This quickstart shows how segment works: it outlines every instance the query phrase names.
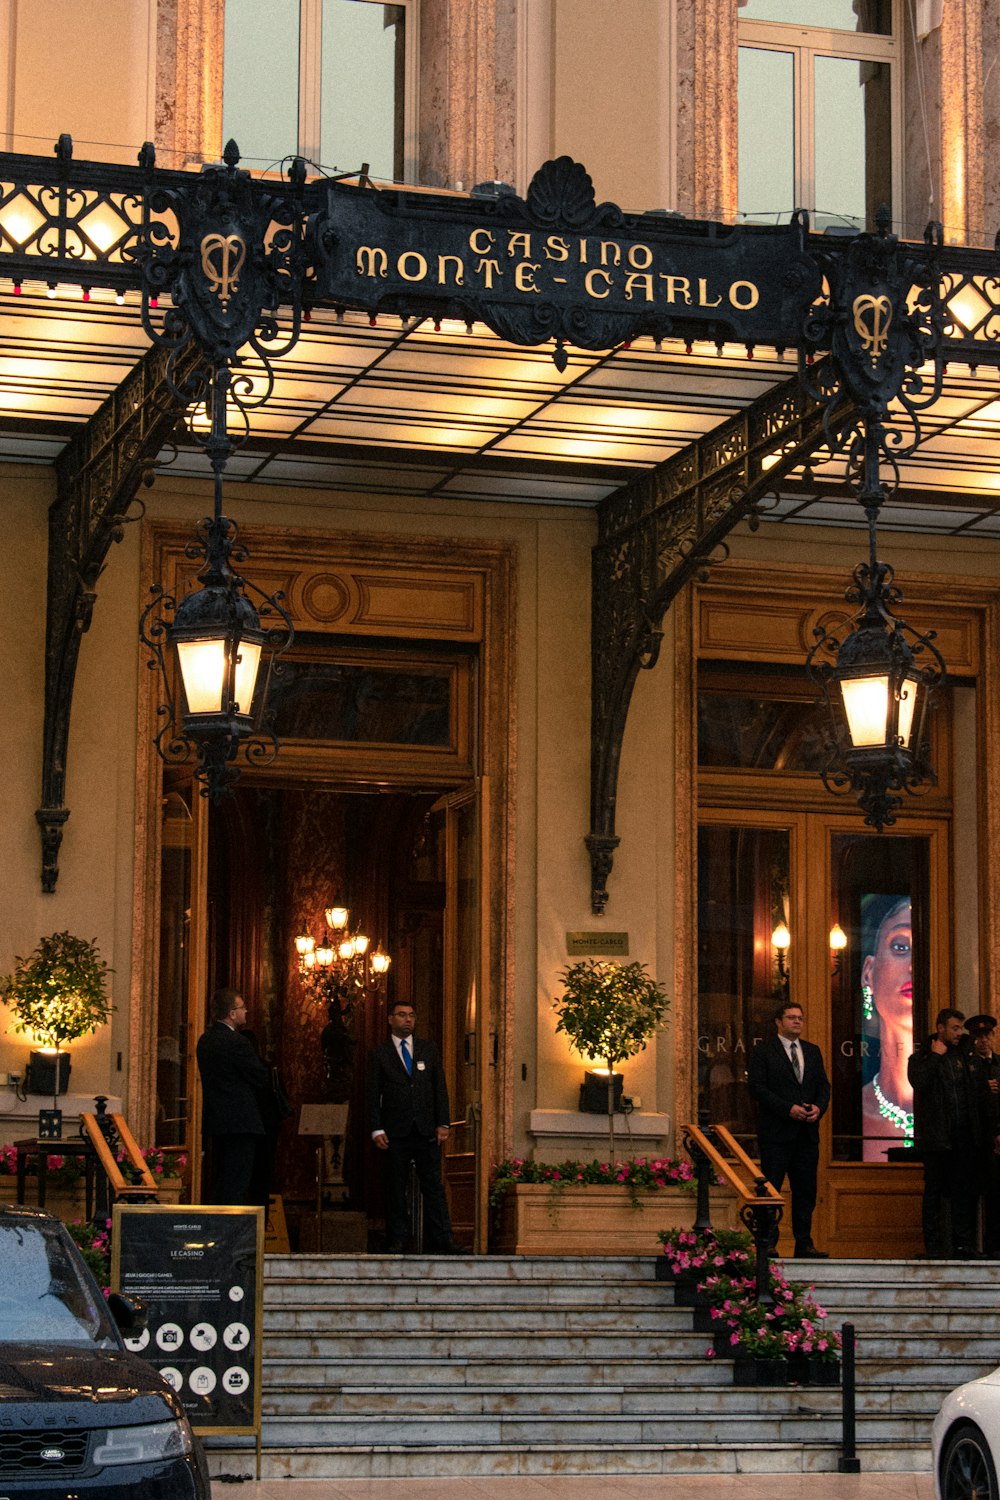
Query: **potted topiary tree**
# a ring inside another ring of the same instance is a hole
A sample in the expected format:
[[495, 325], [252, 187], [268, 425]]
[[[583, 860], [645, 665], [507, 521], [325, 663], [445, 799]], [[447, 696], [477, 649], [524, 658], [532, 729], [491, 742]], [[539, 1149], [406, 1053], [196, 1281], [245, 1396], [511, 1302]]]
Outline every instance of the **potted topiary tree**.
[[624, 965], [588, 958], [568, 967], [561, 976], [563, 993], [552, 1003], [559, 1016], [556, 1030], [565, 1033], [579, 1052], [592, 1058], [605, 1060], [608, 1074], [608, 1119], [610, 1160], [615, 1160], [614, 1117], [614, 1065], [640, 1052], [661, 1025], [670, 1005], [670, 999], [639, 961]]
[[18, 1035], [30, 1031], [38, 1045], [55, 1049], [54, 1109], [58, 1109], [60, 1051], [69, 1043], [96, 1029], [107, 1021], [113, 1008], [107, 987], [108, 966], [101, 957], [95, 942], [78, 938], [67, 932], [58, 932], [43, 938], [29, 958], [15, 957], [16, 966], [12, 974], [0, 976], [0, 996], [13, 1012], [16, 1022], [14, 1029]]

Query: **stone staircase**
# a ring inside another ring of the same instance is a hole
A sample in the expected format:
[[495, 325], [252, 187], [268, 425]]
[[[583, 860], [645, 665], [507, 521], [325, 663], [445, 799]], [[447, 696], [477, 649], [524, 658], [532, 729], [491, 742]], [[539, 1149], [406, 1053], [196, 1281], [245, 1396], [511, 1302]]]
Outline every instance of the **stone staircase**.
[[[839, 1457], [841, 1391], [821, 1388], [735, 1388], [730, 1361], [704, 1359], [709, 1337], [692, 1332], [690, 1310], [673, 1306], [673, 1286], [654, 1280], [654, 1262], [643, 1258], [300, 1256], [267, 1257], [264, 1312], [263, 1477], [336, 1478], [834, 1471]], [[833, 1261], [787, 1264], [791, 1279], [812, 1281], [835, 1326], [849, 1318], [858, 1329], [858, 1450], [864, 1470], [907, 1471], [928, 1469], [930, 1425], [944, 1392], [1000, 1362], [1000, 1339], [991, 1315], [995, 1266], [965, 1262]], [[249, 1472], [250, 1456], [240, 1440], [220, 1437], [208, 1441], [211, 1470], [218, 1475]]]

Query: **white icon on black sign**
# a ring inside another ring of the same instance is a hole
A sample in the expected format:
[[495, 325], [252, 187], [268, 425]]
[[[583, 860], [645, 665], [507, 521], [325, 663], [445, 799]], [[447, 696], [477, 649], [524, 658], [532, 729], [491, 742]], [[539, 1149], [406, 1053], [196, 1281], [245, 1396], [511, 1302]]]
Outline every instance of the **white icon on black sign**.
[[231, 1286], [228, 1294], [231, 1301], [236, 1302], [242, 1301], [245, 1294], [242, 1286]]
[[150, 1333], [147, 1327], [135, 1336], [126, 1338], [124, 1341], [127, 1348], [132, 1352], [140, 1352], [150, 1343]]
[[222, 1384], [225, 1390], [233, 1395], [239, 1395], [246, 1391], [250, 1383], [249, 1372], [241, 1366], [233, 1366], [226, 1370], [222, 1378]]
[[180, 1326], [174, 1323], [165, 1323], [157, 1331], [155, 1336], [157, 1345], [163, 1350], [176, 1349], [180, 1348], [184, 1340], [184, 1335]]
[[238, 1350], [247, 1347], [249, 1340], [249, 1331], [246, 1325], [238, 1321], [227, 1326], [223, 1333], [223, 1341], [226, 1347], [231, 1350]]
[[168, 1366], [160, 1368], [159, 1372], [175, 1391], [179, 1391], [182, 1387], [183, 1381], [181, 1374], [176, 1368]]
[[192, 1371], [189, 1377], [189, 1383], [192, 1391], [200, 1395], [208, 1395], [214, 1390], [216, 1383], [216, 1375], [209, 1367], [199, 1366]]
[[195, 1325], [192, 1329], [190, 1335], [190, 1342], [195, 1349], [204, 1352], [212, 1349], [217, 1341], [217, 1331], [211, 1324], [202, 1322]]

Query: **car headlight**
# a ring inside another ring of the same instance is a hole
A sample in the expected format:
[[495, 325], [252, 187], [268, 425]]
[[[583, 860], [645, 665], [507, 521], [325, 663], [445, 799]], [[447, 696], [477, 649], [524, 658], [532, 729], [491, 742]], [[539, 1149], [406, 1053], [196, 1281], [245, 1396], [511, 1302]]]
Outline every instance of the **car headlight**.
[[190, 1453], [193, 1447], [191, 1430], [186, 1417], [153, 1424], [107, 1429], [98, 1435], [99, 1440], [93, 1454], [93, 1461], [96, 1465], [107, 1466], [153, 1462], [179, 1458]]

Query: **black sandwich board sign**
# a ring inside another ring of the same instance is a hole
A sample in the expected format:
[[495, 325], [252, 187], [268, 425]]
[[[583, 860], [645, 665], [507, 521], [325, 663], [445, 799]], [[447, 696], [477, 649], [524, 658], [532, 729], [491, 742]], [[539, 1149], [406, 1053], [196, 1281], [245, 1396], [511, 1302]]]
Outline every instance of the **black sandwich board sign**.
[[137, 1338], [126, 1340], [128, 1348], [149, 1360], [177, 1391], [194, 1430], [202, 1434], [255, 1435], [260, 1453], [264, 1210], [260, 1208], [125, 1204], [114, 1207], [112, 1278], [113, 1289], [143, 1300], [149, 1313], [147, 1329]]

